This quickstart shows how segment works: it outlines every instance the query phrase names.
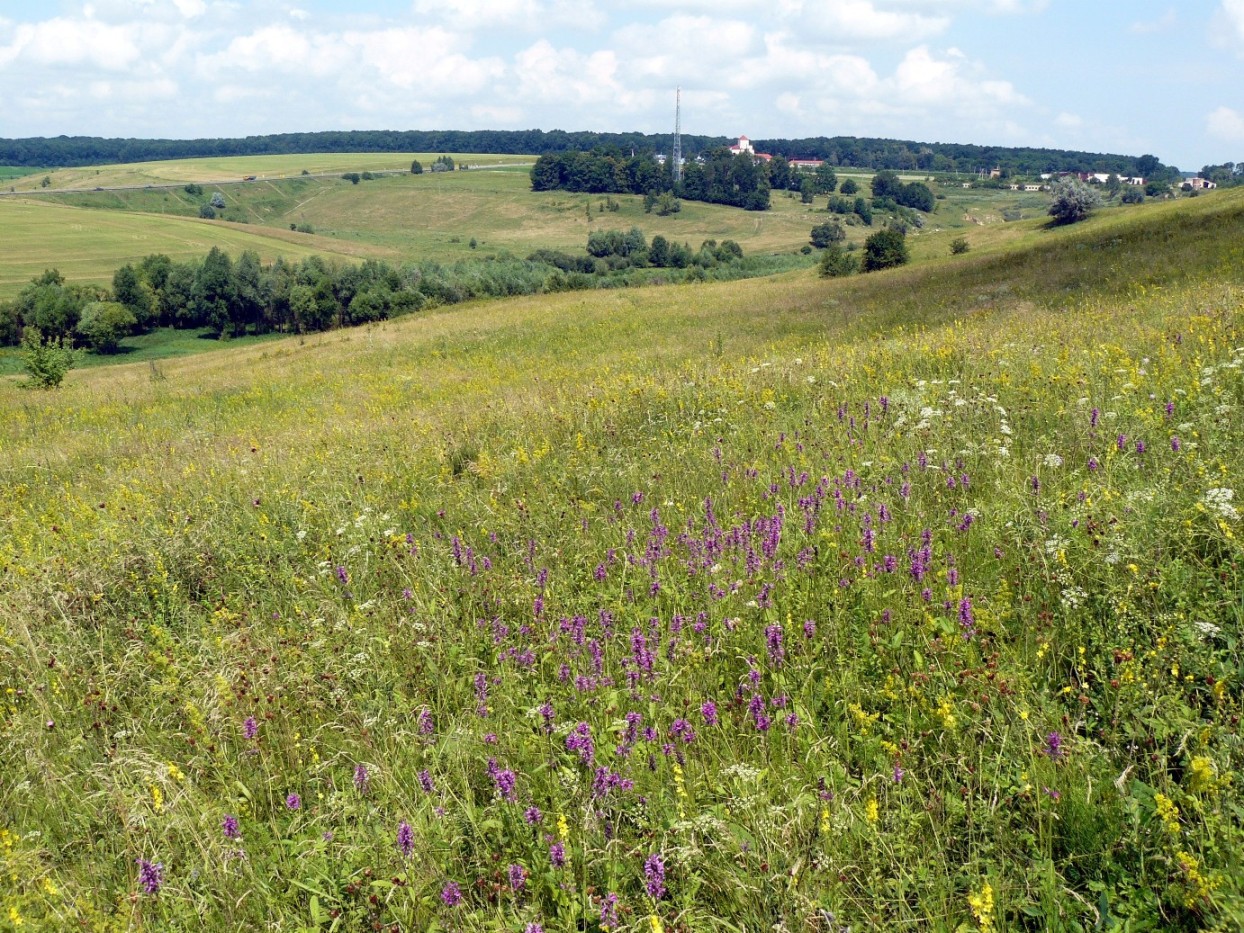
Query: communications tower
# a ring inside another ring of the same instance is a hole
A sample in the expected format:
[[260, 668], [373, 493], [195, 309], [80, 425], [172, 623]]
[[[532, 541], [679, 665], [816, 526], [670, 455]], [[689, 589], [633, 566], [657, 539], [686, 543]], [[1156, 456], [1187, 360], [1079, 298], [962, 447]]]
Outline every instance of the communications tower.
[[682, 167], [681, 126], [681, 88], [678, 87], [676, 93], [676, 114], [672, 154], [672, 176], [675, 186], [681, 182]]

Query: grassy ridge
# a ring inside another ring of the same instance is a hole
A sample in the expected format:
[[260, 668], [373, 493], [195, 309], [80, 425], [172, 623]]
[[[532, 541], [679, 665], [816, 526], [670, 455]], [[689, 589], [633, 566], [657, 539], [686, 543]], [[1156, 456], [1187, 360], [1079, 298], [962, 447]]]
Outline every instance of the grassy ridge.
[[1239, 768], [1244, 581], [1238, 511], [1220, 489], [1242, 490], [1241, 198], [1229, 197], [1110, 217], [937, 264], [829, 283], [804, 274], [718, 286], [543, 296], [164, 364], [75, 373], [57, 395], [0, 394], [0, 690], [0, 869], [16, 880], [5, 904], [30, 928], [315, 928], [492, 929], [728, 930], [785, 928], [926, 929], [1229, 929], [1243, 918]]

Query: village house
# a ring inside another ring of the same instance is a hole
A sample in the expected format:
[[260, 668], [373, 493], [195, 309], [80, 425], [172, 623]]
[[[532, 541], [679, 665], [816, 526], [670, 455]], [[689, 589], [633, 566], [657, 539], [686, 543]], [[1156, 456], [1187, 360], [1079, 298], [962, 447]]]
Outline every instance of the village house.
[[744, 135], [740, 135], [737, 145], [730, 147], [730, 151], [733, 155], [737, 155], [745, 153], [751, 155], [755, 160], [767, 162], [772, 159], [772, 155], [768, 153], [756, 152], [749, 138]]
[[1186, 183], [1194, 190], [1207, 190], [1217, 188], [1217, 183], [1199, 176], [1196, 176], [1186, 179]]

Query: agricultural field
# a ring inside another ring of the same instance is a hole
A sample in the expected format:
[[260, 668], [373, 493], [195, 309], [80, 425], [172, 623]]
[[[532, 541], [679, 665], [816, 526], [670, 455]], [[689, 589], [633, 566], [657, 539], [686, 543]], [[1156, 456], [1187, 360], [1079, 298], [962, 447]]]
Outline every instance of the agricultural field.
[[[414, 159], [419, 159], [427, 169], [439, 154], [413, 153], [320, 153], [315, 154], [243, 156], [187, 159], [59, 169], [47, 171], [21, 170], [26, 175], [10, 185], [18, 191], [41, 190], [42, 179], [48, 178], [50, 190], [67, 189], [93, 189], [97, 187], [181, 185], [190, 182], [223, 184], [237, 183], [250, 174], [266, 180], [300, 176], [305, 172], [315, 175], [339, 175], [345, 172], [408, 172]], [[493, 167], [511, 164], [530, 164], [535, 158], [525, 156], [497, 155], [449, 154], [458, 162], [465, 161], [474, 167]]]
[[810, 270], [742, 282], [534, 296], [437, 310], [384, 324], [170, 360], [73, 371], [58, 392], [25, 392], [0, 378], [0, 869], [0, 921], [23, 930], [821, 930], [1231, 930], [1244, 924], [1241, 708], [1244, 703], [1244, 503], [1244, 191], [1100, 214], [1069, 229], [1016, 221], [1017, 235], [953, 256], [867, 276], [822, 281]]

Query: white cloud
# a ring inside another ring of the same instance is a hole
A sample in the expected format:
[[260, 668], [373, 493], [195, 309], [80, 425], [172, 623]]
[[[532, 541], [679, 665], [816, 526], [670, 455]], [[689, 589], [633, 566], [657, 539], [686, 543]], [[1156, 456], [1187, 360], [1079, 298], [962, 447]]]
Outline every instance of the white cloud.
[[1228, 28], [1234, 33], [1233, 40], [1244, 45], [1244, 0], [1222, 0], [1221, 14], [1225, 18]]
[[1209, 135], [1231, 143], [1244, 143], [1244, 113], [1225, 106], [1220, 106], [1208, 115], [1206, 122], [1206, 128]]
[[14, 64], [40, 66], [81, 66], [98, 68], [108, 71], [123, 71], [139, 63], [144, 56], [135, 37], [140, 30], [138, 26], [115, 26], [89, 20], [58, 17], [35, 23], [20, 24], [13, 31], [11, 42], [0, 47], [0, 68]]
[[207, 6], [204, 0], [174, 0], [174, 4], [183, 17], [188, 19], [200, 17], [206, 12]]

